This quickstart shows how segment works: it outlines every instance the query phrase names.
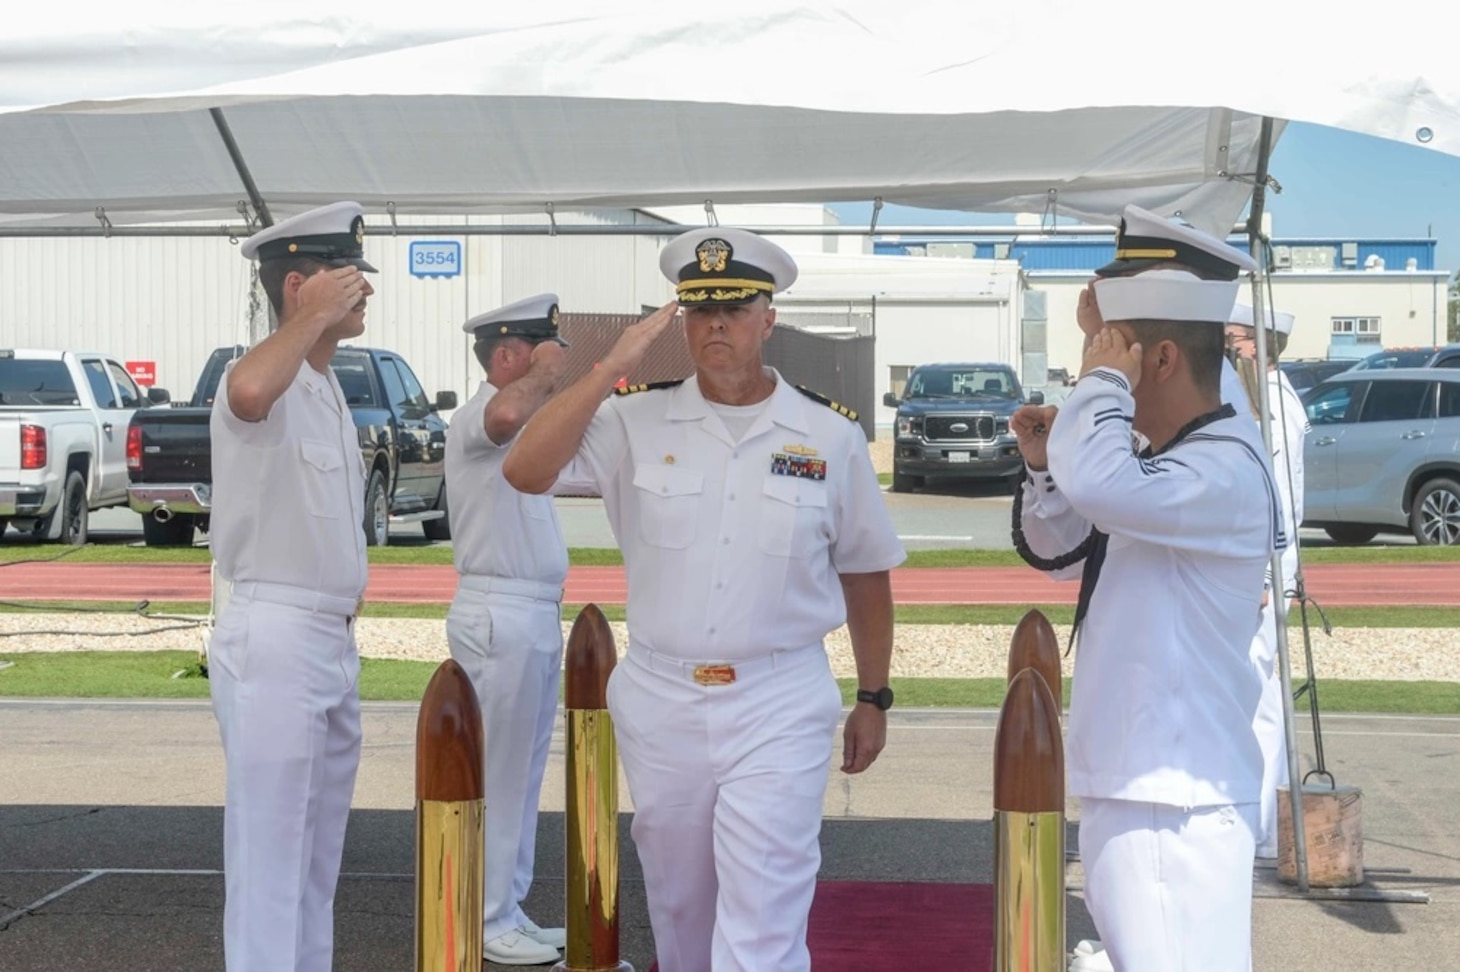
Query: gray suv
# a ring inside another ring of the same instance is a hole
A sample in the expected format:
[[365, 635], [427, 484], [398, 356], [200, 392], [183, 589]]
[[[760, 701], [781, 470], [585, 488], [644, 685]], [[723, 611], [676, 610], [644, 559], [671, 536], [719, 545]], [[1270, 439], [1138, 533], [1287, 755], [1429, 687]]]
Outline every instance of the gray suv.
[[1322, 382], [1302, 396], [1312, 430], [1305, 436], [1305, 526], [1322, 528], [1338, 543], [1366, 543], [1381, 532], [1411, 532], [1421, 545], [1452, 545], [1460, 542], [1460, 371], [1414, 368], [1346, 372]]

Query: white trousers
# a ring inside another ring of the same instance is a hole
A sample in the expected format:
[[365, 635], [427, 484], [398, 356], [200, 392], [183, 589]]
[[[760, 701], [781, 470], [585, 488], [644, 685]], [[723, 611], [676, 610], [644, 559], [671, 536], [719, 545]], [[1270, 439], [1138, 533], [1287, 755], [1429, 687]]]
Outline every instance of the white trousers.
[[209, 686], [226, 761], [224, 950], [227, 972], [331, 972], [333, 949], [334, 899], [361, 746], [358, 678], [360, 667], [352, 625], [340, 616], [252, 600], [235, 594], [219, 618], [209, 646]]
[[1279, 788], [1287, 786], [1289, 781], [1281, 679], [1276, 669], [1277, 649], [1276, 618], [1271, 600], [1261, 613], [1261, 625], [1252, 643], [1250, 653], [1251, 660], [1262, 681], [1262, 692], [1252, 726], [1263, 756], [1263, 769], [1256, 836], [1258, 856], [1275, 857], [1277, 845], [1277, 793]]
[[488, 941], [523, 924], [527, 917], [520, 907], [532, 884], [540, 793], [557, 707], [563, 644], [558, 603], [499, 593], [484, 593], [460, 588], [448, 612], [446, 628], [452, 656], [464, 668], [473, 683], [483, 715], [485, 735], [485, 767], [484, 938]]
[[835, 729], [841, 713], [841, 699], [822, 646], [816, 645], [737, 665], [736, 680], [728, 685], [699, 685], [693, 678], [693, 665], [633, 647], [611, 676], [607, 693], [622, 762], [635, 809], [632, 831], [642, 869], [660, 972], [805, 972], [811, 968], [805, 935], [820, 862], [819, 834]]
[[1131, 801], [1082, 798], [1078, 845], [1085, 873], [1085, 901], [1116, 972], [1248, 972], [1251, 968], [1251, 922], [1254, 833], [1258, 812], [1255, 803], [1192, 808]]

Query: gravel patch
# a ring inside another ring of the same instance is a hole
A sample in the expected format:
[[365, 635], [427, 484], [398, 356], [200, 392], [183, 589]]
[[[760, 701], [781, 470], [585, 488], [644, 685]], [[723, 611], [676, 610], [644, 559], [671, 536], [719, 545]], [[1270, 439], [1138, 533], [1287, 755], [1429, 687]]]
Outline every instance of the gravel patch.
[[[1314, 629], [1312, 639], [1315, 667], [1322, 678], [1354, 679], [1460, 681], [1460, 632], [1444, 628], [1336, 628], [1330, 637]], [[115, 614], [17, 614], [6, 614], [0, 625], [0, 655], [31, 651], [140, 650], [199, 650], [204, 626], [195, 618], [155, 617]], [[897, 628], [892, 673], [900, 677], [1004, 677], [1013, 626], [935, 625], [902, 625]], [[444, 621], [364, 617], [358, 623], [358, 639], [363, 657], [439, 661], [449, 656]], [[830, 634], [827, 644], [833, 670], [838, 676], [852, 676], [856, 672], [845, 626]], [[1305, 675], [1300, 631], [1290, 631], [1294, 677]], [[627, 630], [623, 623], [611, 624], [620, 653], [627, 647]], [[1068, 626], [1055, 626], [1062, 645], [1069, 637]], [[1065, 674], [1072, 673], [1073, 654], [1064, 657]]]

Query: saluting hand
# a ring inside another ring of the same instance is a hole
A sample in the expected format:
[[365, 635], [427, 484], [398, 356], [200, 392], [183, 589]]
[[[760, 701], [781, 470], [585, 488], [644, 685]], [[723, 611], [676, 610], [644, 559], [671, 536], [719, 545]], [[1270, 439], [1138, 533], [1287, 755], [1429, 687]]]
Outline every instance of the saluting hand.
[[1086, 339], [1086, 345], [1106, 325], [1099, 309], [1094, 288], [1094, 283], [1092, 279], [1080, 293], [1077, 300], [1077, 322]]
[[1092, 338], [1083, 358], [1081, 377], [1100, 367], [1110, 367], [1121, 371], [1127, 378], [1132, 391], [1138, 386], [1141, 373], [1143, 349], [1139, 342], [1127, 344], [1124, 334], [1118, 329], [1108, 326], [1103, 328]]
[[342, 320], [358, 307], [366, 296], [366, 281], [361, 271], [355, 266], [346, 266], [316, 272], [303, 281], [298, 292], [298, 309], [284, 325], [295, 324], [313, 325], [322, 331]]
[[1010, 418], [1010, 429], [1016, 436], [1019, 450], [1025, 461], [1032, 469], [1043, 470], [1047, 468], [1047, 435], [1054, 422], [1058, 412], [1058, 406], [1023, 405]]
[[541, 375], [555, 387], [560, 379], [566, 364], [566, 358], [563, 347], [555, 341], [550, 340], [539, 342], [531, 351], [529, 370]]
[[636, 323], [626, 328], [601, 364], [614, 377], [628, 376], [640, 363], [656, 338], [676, 317], [679, 307], [677, 301], [671, 301]]

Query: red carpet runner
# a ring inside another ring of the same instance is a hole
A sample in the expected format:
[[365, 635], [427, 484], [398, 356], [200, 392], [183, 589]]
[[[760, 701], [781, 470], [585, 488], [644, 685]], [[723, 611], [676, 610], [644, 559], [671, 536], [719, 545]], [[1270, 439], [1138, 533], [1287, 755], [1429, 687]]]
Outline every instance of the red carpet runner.
[[820, 881], [811, 912], [808, 937], [814, 972], [899, 972], [934, 968], [943, 972], [991, 972], [993, 964], [993, 889], [992, 885]]

